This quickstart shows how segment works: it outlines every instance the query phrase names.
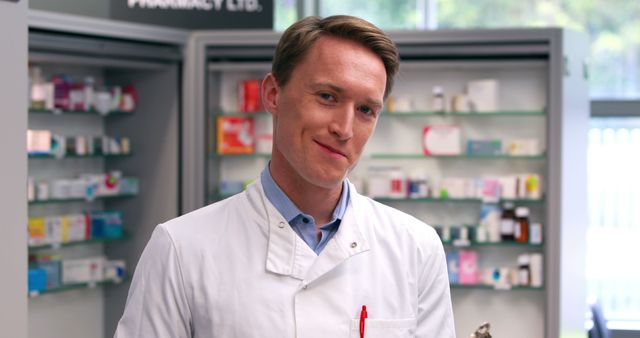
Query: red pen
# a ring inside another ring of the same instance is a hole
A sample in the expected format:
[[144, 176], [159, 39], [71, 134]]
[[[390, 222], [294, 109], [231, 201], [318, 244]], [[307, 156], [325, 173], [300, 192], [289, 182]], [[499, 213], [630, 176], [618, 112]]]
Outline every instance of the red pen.
[[368, 316], [366, 308], [366, 305], [363, 305], [362, 308], [360, 316], [360, 326], [359, 330], [360, 334], [360, 338], [364, 338], [365, 332], [365, 320], [366, 320]]

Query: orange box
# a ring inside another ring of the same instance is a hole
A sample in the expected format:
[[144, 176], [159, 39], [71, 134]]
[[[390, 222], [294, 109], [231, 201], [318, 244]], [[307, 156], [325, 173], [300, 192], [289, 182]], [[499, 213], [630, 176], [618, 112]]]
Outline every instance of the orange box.
[[250, 118], [230, 116], [217, 117], [217, 150], [218, 154], [250, 154], [255, 152], [255, 143], [254, 120]]

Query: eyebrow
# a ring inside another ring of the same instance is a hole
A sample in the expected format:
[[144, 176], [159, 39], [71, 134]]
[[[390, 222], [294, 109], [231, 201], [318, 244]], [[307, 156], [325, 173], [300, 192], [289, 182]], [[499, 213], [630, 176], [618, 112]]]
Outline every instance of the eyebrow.
[[[315, 90], [321, 89], [325, 87], [327, 87], [336, 92], [340, 94], [344, 93], [345, 89], [332, 83], [328, 82], [320, 82], [318, 83], [312, 84], [311, 87]], [[381, 107], [383, 103], [375, 98], [367, 97], [365, 100], [368, 104]]]

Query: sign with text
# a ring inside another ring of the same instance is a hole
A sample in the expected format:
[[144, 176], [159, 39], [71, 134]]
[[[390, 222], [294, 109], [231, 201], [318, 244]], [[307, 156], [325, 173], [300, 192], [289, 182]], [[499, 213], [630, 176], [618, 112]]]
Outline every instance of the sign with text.
[[273, 29], [273, 0], [111, 0], [110, 16], [112, 19], [187, 29]]

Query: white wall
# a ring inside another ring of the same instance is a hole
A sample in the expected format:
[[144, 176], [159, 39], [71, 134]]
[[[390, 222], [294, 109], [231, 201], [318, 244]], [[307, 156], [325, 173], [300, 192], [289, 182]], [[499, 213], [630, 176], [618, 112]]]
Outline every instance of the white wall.
[[0, 46], [2, 46], [2, 58], [0, 64], [0, 136], [0, 154], [2, 154], [2, 164], [0, 173], [0, 215], [2, 215], [0, 243], [0, 269], [1, 273], [0, 286], [0, 333], [2, 337], [27, 338], [27, 255], [26, 232], [27, 215], [26, 190], [27, 163], [26, 152], [27, 96], [27, 0], [22, 0], [17, 3], [0, 1]]

